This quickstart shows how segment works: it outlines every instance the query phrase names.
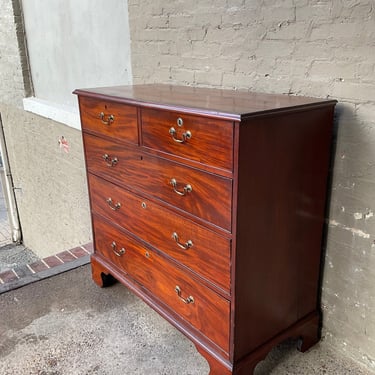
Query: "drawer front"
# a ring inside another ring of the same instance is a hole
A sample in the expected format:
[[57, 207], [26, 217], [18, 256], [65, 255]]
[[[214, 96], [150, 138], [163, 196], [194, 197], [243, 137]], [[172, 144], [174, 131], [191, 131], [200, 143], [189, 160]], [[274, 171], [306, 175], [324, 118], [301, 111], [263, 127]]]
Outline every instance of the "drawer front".
[[115, 182], [120, 182], [127, 185], [132, 183], [134, 176], [134, 171], [138, 170], [137, 176], [140, 180], [142, 178], [141, 165], [138, 159], [142, 156], [138, 149], [124, 144], [118, 143], [83, 132], [83, 136], [87, 168], [89, 172], [97, 174]]
[[[137, 149], [86, 134], [84, 138], [87, 164], [88, 170], [113, 182], [130, 186], [164, 201], [174, 206], [212, 223], [229, 231], [231, 230], [231, 214], [232, 180], [192, 168], [158, 157], [143, 153]], [[107, 160], [102, 156], [108, 155]]]
[[[111, 222], [117, 223], [127, 230], [151, 245], [211, 282], [219, 286], [229, 294], [230, 290], [230, 240], [219, 235], [179, 215], [152, 202], [93, 176], [89, 174], [90, 191], [92, 202], [92, 210], [97, 213], [108, 218]], [[108, 198], [112, 199], [112, 205], [120, 204], [119, 209], [114, 210], [107, 203]]]
[[79, 99], [82, 126], [83, 130], [88, 130], [98, 134], [101, 134], [115, 138], [122, 141], [138, 144], [137, 112], [137, 108], [132, 106], [85, 97], [80, 96]]
[[208, 288], [200, 284], [187, 273], [178, 268], [152, 251], [145, 248], [135, 240], [117, 231], [101, 222], [94, 220], [95, 246], [95, 251], [101, 254], [119, 268], [145, 287], [155, 298], [161, 301], [228, 353], [229, 345], [230, 303]]
[[199, 162], [200, 163], [231, 171], [233, 170], [233, 123], [230, 121], [219, 120], [159, 110], [147, 109], [142, 109], [141, 116], [142, 120], [141, 124], [142, 132], [143, 146]]

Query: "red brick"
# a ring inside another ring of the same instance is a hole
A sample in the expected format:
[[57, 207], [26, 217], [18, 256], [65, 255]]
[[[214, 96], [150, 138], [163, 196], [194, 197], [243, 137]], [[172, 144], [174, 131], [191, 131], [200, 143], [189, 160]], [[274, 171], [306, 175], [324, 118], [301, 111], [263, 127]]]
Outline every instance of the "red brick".
[[16, 277], [15, 273], [10, 270], [6, 271], [5, 271], [1, 273], [0, 272], [0, 277], [3, 281], [5, 283], [10, 282], [16, 280], [18, 280], [17, 275]]
[[53, 267], [58, 266], [64, 263], [58, 259], [58, 258], [54, 256], [50, 256], [43, 259], [43, 261], [47, 263], [49, 267]]
[[72, 261], [76, 259], [72, 254], [67, 251], [64, 251], [57, 254], [55, 255], [65, 263], [71, 262]]
[[94, 251], [93, 243], [91, 242], [89, 243], [88, 243], [84, 245], [81, 246], [83, 247], [88, 251], [90, 252], [88, 253], [92, 254]]
[[72, 249], [69, 251], [74, 254], [77, 258], [79, 258], [89, 255], [83, 248], [79, 247]]
[[41, 261], [38, 261], [31, 264], [29, 264], [29, 267], [36, 273], [45, 270], [49, 268]]

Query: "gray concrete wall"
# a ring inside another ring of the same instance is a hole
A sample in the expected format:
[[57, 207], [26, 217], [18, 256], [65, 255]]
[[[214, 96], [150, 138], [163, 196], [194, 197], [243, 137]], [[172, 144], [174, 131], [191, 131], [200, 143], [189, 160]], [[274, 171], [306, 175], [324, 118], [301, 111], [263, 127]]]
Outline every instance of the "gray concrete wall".
[[29, 55], [35, 97], [61, 104], [75, 106], [77, 101], [72, 91], [79, 87], [88, 87], [131, 83], [130, 45], [128, 19], [128, 9], [126, 0], [26, 0], [22, 0]]
[[[41, 257], [45, 257], [92, 241], [83, 150], [80, 131], [61, 124], [24, 111], [13, 106], [1, 103], [0, 108], [7, 144], [23, 237], [23, 243]], [[62, 136], [68, 141], [69, 147], [68, 153], [58, 144]]]
[[[33, 94], [39, 98], [66, 105], [76, 106], [76, 98], [70, 93], [74, 88], [131, 83], [130, 46], [126, 0], [95, 1], [51, 0], [42, 1], [0, 0], [0, 109], [13, 177], [23, 236], [24, 244], [41, 257], [47, 256], [92, 241], [81, 132], [62, 124], [22, 110], [22, 99]], [[69, 143], [69, 153], [59, 146], [62, 136]], [[26, 38], [30, 48], [26, 48]]]
[[[67, 126], [24, 111], [22, 107], [22, 99], [31, 93], [31, 83], [26, 54], [24, 28], [20, 0], [0, 0], [0, 112], [5, 133], [23, 235], [24, 244], [41, 257], [47, 256], [91, 241], [91, 230], [81, 133]], [[62, 136], [69, 143], [69, 152], [65, 152], [59, 145]], [[95, 75], [92, 79], [93, 86], [97, 83]], [[103, 26], [108, 28], [108, 21]], [[103, 55], [107, 52], [103, 49]]]
[[373, 1], [261, 0], [207, 0], [203, 1], [129, 0], [129, 11], [132, 47], [132, 68], [135, 83], [152, 82], [167, 82], [188, 85], [205, 86], [336, 98], [339, 102], [336, 113], [336, 145], [330, 211], [327, 221], [329, 225], [323, 296], [324, 322], [324, 333], [326, 340], [368, 366], [375, 368], [375, 122], [375, 20]]

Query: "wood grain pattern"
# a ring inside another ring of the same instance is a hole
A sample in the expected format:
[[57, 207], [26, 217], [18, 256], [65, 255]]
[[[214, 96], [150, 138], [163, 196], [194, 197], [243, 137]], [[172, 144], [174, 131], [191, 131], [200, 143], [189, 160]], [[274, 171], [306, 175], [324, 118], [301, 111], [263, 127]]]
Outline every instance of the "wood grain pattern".
[[150, 108], [170, 110], [207, 117], [240, 121], [250, 116], [284, 112], [290, 110], [295, 111], [318, 107], [335, 105], [336, 101], [298, 96], [260, 93], [238, 90], [203, 88], [162, 84], [147, 84], [143, 85], [104, 87], [74, 90], [80, 96], [90, 97], [98, 99], [115, 100], [127, 104]]
[[[79, 100], [80, 111], [82, 126], [85, 131], [89, 131], [101, 135], [109, 136], [121, 141], [129, 143], [138, 144], [137, 108], [133, 106], [128, 106], [110, 101], [106, 100], [99, 101], [88, 97], [80, 97]], [[109, 115], [113, 115], [114, 117], [113, 123], [107, 125], [102, 122], [100, 118], [100, 113], [103, 112], [105, 117], [103, 121], [107, 121]]]
[[[93, 199], [92, 206], [93, 211], [107, 218], [112, 222], [117, 223], [125, 229], [179, 262], [188, 268], [222, 288], [226, 294], [230, 294], [230, 240], [169, 210], [164, 208], [145, 198], [121, 189], [94, 176], [89, 176], [91, 195]], [[180, 249], [172, 237], [173, 232], [177, 233], [182, 241], [193, 240], [193, 246], [187, 250]], [[106, 201], [110, 196], [115, 202], [121, 202], [121, 208], [115, 212], [111, 209]], [[94, 219], [94, 232], [96, 227]]]
[[[231, 231], [231, 214], [232, 180], [192, 168], [144, 153], [140, 150], [86, 134], [84, 138], [87, 167], [89, 171], [116, 183], [131, 187], [168, 203], [227, 230]], [[185, 196], [178, 195], [174, 190], [170, 182], [172, 178], [176, 179], [178, 191], [183, 191], [184, 186], [188, 184], [192, 186], [193, 191]], [[115, 167], [109, 167], [103, 158], [104, 153], [119, 159]]]
[[[130, 237], [117, 231], [110, 226], [101, 226], [97, 220], [96, 222], [101, 230], [95, 233], [95, 247], [97, 251], [128, 275], [146, 288], [157, 298], [170, 307], [211, 340], [229, 353], [229, 316], [230, 306], [229, 302], [195, 280], [190, 275], [161, 257], [151, 250], [145, 247]], [[175, 290], [176, 285], [181, 288], [181, 297], [185, 299], [192, 295], [195, 302], [187, 304], [180, 299]], [[117, 245], [117, 250], [126, 249], [125, 253], [119, 257], [114, 253], [111, 245], [114, 240]], [[215, 321], [215, 326], [209, 323]], [[215, 329], [218, 325], [221, 329]]]
[[[186, 159], [194, 160], [202, 164], [205, 164], [232, 171], [233, 169], [233, 122], [216, 120], [172, 112], [148, 109], [143, 109], [141, 113], [142, 141], [143, 146], [170, 154], [176, 155]], [[183, 139], [182, 134], [188, 131], [191, 133], [191, 138], [182, 143], [175, 142], [169, 132], [172, 126], [176, 131], [176, 137], [179, 141]], [[177, 122], [178, 117], [183, 121], [183, 125], [179, 126]]]
[[[302, 339], [300, 350], [305, 351], [319, 340], [321, 316], [319, 296], [320, 264], [333, 115], [335, 101], [299, 97], [160, 85], [138, 85], [76, 91], [81, 101], [90, 101], [81, 114], [96, 251], [92, 257], [93, 279], [100, 287], [112, 281], [111, 274], [136, 293], [192, 340], [199, 351], [208, 360], [211, 375], [249, 375], [274, 346], [289, 338]], [[131, 127], [138, 130], [137, 135], [124, 129], [116, 135], [94, 125], [93, 115], [103, 103], [112, 104], [135, 122]], [[168, 129], [174, 126], [177, 138], [189, 129], [192, 137], [182, 144], [174, 142]], [[180, 193], [188, 183], [193, 189], [182, 196], [173, 191], [171, 178], [176, 180], [176, 188]], [[180, 287], [181, 298], [194, 297], [194, 303], [185, 304], [175, 292], [176, 284]], [[115, 255], [111, 246], [112, 241], [127, 252], [122, 256]], [[172, 235], [175, 231], [181, 244], [191, 241], [189, 249], [180, 249]], [[117, 157], [118, 162], [108, 167], [103, 154], [109, 155], [107, 161]], [[122, 206], [113, 211], [107, 202], [108, 197], [112, 199], [111, 206], [119, 202]], [[183, 126], [177, 125], [177, 117], [183, 118]]]
[[[320, 310], [318, 301], [319, 271], [329, 159], [331, 127], [327, 125], [331, 121], [333, 114], [333, 107], [318, 110], [285, 114], [277, 117], [277, 121], [271, 117], [252, 120], [240, 129], [240, 147], [239, 174], [242, 178], [238, 188], [237, 203], [238, 222], [236, 230], [237, 236], [236, 269], [235, 348], [234, 357], [239, 359], [256, 348], [260, 343], [269, 340], [277, 332], [285, 330], [295, 322], [314, 311]], [[243, 251], [250, 243], [255, 251]], [[258, 325], [249, 324], [248, 320], [264, 322]], [[252, 148], [247, 147], [248, 139], [252, 139]], [[249, 210], [255, 220], [248, 221]], [[258, 177], [255, 185], [253, 175]]]

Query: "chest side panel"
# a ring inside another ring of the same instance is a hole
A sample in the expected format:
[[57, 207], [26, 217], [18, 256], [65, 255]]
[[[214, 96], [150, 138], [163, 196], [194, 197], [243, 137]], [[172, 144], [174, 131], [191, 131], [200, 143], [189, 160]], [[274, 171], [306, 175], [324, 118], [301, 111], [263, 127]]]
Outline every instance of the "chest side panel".
[[309, 111], [298, 111], [276, 116], [260, 117], [246, 122], [240, 129], [238, 178], [236, 243], [236, 274], [235, 337], [235, 357], [240, 358], [305, 316], [318, 309], [319, 267], [320, 263], [331, 137], [333, 106]]

